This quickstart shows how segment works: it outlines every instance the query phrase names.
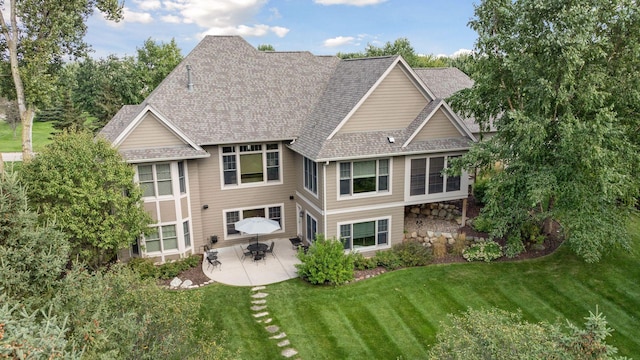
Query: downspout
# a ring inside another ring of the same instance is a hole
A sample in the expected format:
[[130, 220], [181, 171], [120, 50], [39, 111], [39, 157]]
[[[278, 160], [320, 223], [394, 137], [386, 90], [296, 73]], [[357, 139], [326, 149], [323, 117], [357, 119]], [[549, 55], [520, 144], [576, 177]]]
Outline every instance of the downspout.
[[325, 239], [329, 238], [328, 237], [327, 230], [327, 195], [326, 191], [327, 187], [327, 175], [326, 177], [327, 172], [326, 169], [329, 164], [329, 161], [326, 161], [323, 165], [323, 210], [322, 208], [324, 235]]

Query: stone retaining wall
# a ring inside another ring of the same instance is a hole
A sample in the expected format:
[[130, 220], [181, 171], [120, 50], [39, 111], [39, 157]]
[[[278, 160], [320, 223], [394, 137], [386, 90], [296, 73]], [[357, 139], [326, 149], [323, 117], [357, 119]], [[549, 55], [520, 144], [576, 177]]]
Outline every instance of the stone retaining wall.
[[453, 202], [430, 203], [407, 206], [405, 209], [405, 216], [409, 218], [415, 218], [424, 217], [429, 219], [452, 220], [460, 219], [459, 223], [461, 223], [461, 216], [462, 214], [460, 201], [451, 201]]

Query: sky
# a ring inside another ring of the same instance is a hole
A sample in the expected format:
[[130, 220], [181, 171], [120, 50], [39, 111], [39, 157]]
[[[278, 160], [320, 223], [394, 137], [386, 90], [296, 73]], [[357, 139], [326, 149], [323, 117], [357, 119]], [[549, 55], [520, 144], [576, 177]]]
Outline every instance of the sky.
[[94, 59], [113, 54], [120, 56], [136, 54], [136, 49], [142, 47], [145, 40], [150, 38], [157, 42], [168, 42], [174, 39], [184, 55], [188, 54], [205, 35], [240, 35], [255, 47], [262, 44], [272, 45], [276, 51], [308, 51], [317, 55], [334, 55], [339, 52], [362, 52], [368, 44], [380, 47], [399, 38], [407, 38], [417, 54], [450, 56], [473, 49], [477, 34], [467, 26], [473, 15], [475, 2], [471, 0], [124, 0], [124, 19], [117, 23], [107, 21], [98, 11], [87, 21], [88, 31], [85, 40], [92, 46]]

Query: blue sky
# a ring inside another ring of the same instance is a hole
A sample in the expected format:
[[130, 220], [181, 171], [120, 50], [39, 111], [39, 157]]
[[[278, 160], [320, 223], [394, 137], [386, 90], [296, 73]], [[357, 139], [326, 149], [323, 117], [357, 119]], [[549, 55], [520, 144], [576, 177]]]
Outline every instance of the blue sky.
[[151, 38], [156, 41], [167, 42], [174, 38], [185, 56], [206, 34], [221, 35], [242, 35], [251, 45], [270, 44], [278, 51], [309, 51], [317, 55], [333, 55], [339, 52], [361, 52], [369, 43], [378, 46], [405, 36], [418, 54], [452, 55], [459, 51], [472, 49], [477, 36], [467, 25], [473, 14], [475, 1], [471, 0], [132, 0], [125, 0], [124, 20], [119, 23], [108, 22], [98, 13], [89, 19], [86, 41], [94, 48], [93, 57], [104, 57], [110, 54], [123, 55], [135, 55], [137, 47], [141, 47], [146, 39]]

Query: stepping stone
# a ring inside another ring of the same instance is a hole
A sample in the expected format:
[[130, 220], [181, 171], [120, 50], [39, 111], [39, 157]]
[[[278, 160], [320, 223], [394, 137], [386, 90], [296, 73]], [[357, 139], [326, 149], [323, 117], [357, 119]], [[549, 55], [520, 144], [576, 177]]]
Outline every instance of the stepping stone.
[[266, 305], [258, 306], [259, 305], [255, 305], [251, 307], [251, 310], [254, 311], [258, 311], [266, 309], [267, 307]]
[[287, 336], [286, 333], [282, 332], [281, 333], [270, 337], [270, 339], [282, 339], [286, 337]]
[[266, 319], [263, 321], [263, 323], [268, 324], [272, 322], [272, 319], [270, 318]]
[[255, 304], [264, 304], [266, 303], [266, 299], [262, 299], [260, 300], [254, 300], [250, 303]]
[[190, 280], [188, 279], [184, 281], [180, 286], [182, 288], [188, 288], [193, 285], [193, 282]]
[[298, 354], [298, 353], [295, 349], [291, 348], [290, 348], [283, 350], [281, 354], [285, 357], [288, 358], [289, 358]]
[[264, 328], [270, 333], [274, 333], [278, 331], [279, 331], [279, 327], [275, 325], [270, 325]]
[[268, 312], [263, 312], [254, 314], [252, 315], [256, 318], [258, 318], [263, 317], [269, 314]]
[[176, 277], [170, 282], [170, 286], [173, 287], [179, 287], [182, 282], [182, 280]]
[[253, 291], [255, 291], [253, 292], [266, 289], [266, 286], [257, 286], [255, 287], [254, 287], [250, 290]]
[[252, 298], [254, 298], [258, 299], [267, 297], [270, 294], [259, 292], [252, 295]]
[[278, 347], [282, 347], [290, 345], [290, 341], [287, 339], [286, 339], [282, 341], [277, 344]]

